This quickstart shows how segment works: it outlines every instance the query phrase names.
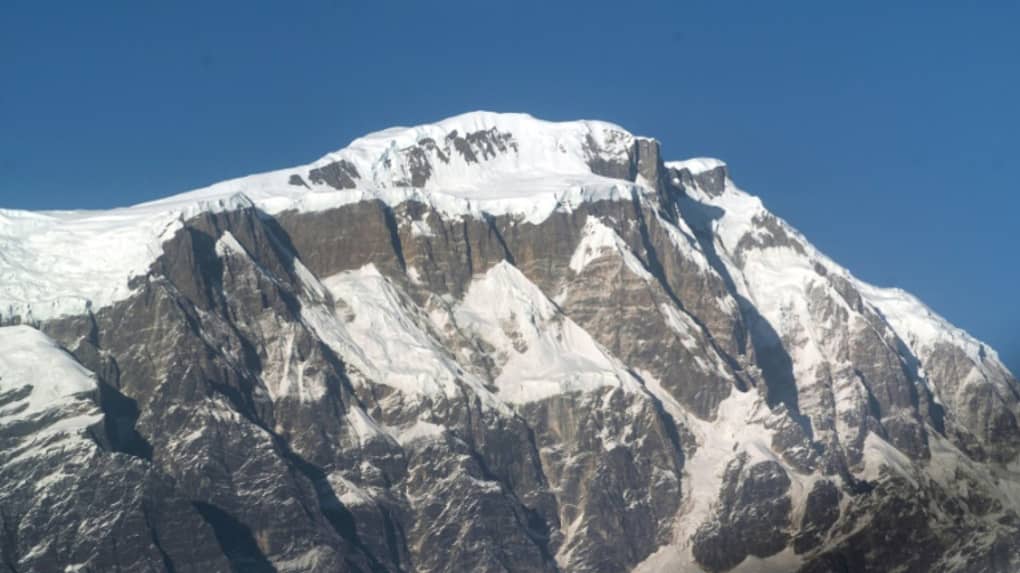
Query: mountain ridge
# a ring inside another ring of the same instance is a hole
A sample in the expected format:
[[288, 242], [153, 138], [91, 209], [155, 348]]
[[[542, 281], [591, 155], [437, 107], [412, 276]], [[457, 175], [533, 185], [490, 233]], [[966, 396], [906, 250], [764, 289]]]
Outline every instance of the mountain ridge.
[[[305, 166], [239, 179], [137, 207], [96, 213], [8, 217], [0, 229], [11, 246], [0, 270], [5, 322], [30, 322], [97, 380], [90, 402], [104, 415], [84, 430], [78, 454], [50, 450], [32, 424], [0, 427], [28, 457], [0, 451], [0, 490], [0, 561], [12, 569], [83, 566], [174, 570], [527, 571], [866, 571], [881, 567], [946, 571], [1008, 571], [1016, 565], [1020, 527], [1020, 385], [992, 351], [900, 290], [875, 288], [856, 279], [734, 183], [719, 160], [663, 161], [656, 142], [599, 122], [551, 124], [515, 114], [505, 121], [544, 128], [523, 136], [498, 129], [502, 115], [468, 114], [429, 126], [380, 132]], [[148, 519], [150, 536], [138, 538], [112, 527], [94, 543], [52, 533], [77, 528], [75, 517], [36, 517], [55, 498], [75, 516], [105, 525]], [[90, 492], [94, 475], [131, 475], [121, 505], [77, 503], [73, 492]], [[33, 394], [35, 381], [16, 373], [0, 395], [0, 409]], [[42, 292], [70, 298], [27, 316], [21, 302]], [[28, 497], [24, 488], [42, 471], [62, 476]], [[54, 236], [70, 247], [54, 254]]]

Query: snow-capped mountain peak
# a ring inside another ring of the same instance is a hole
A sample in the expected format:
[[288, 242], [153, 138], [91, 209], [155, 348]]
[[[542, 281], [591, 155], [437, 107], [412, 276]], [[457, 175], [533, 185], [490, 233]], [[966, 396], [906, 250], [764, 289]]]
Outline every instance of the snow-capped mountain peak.
[[726, 163], [709, 157], [664, 162], [658, 143], [602, 121], [545, 122], [526, 115], [474, 112], [431, 124], [372, 133], [310, 164], [227, 181], [157, 201], [109, 211], [0, 212], [0, 570], [497, 571], [743, 571], [1016, 571], [1020, 563], [1020, 384], [989, 349], [903, 291], [873, 287], [854, 277], [732, 180]]
[[200, 213], [254, 207], [271, 214], [289, 210], [317, 211], [375, 198], [393, 206], [411, 200], [428, 203], [454, 216], [515, 213], [537, 223], [554, 211], [591, 200], [628, 197], [642, 183], [639, 161], [656, 162], [659, 157], [639, 158], [638, 139], [616, 125], [598, 121], [547, 122], [525, 114], [471, 112], [434, 123], [410, 128], [391, 128], [358, 138], [348, 146], [307, 165], [238, 178], [152, 202], [106, 211], [68, 211], [39, 213], [3, 209], [0, 215], [0, 316], [37, 320], [98, 308], [131, 295], [130, 279], [143, 274], [160, 252], [160, 246], [184, 221]]
[[363, 189], [417, 188], [438, 191], [471, 200], [501, 199], [531, 195], [596, 180], [592, 176], [617, 176], [624, 173], [607, 172], [606, 166], [628, 166], [635, 137], [616, 125], [594, 121], [546, 122], [525, 114], [500, 114], [488, 112], [472, 112], [431, 124], [408, 128], [392, 128], [356, 139], [347, 147], [312, 163], [306, 174], [296, 173], [292, 182], [314, 188]]

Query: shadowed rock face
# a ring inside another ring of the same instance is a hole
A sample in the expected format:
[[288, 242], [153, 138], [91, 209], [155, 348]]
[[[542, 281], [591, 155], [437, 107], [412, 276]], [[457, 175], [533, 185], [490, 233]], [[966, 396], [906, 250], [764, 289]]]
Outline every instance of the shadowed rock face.
[[495, 127], [487, 130], [468, 133], [461, 135], [455, 130], [446, 135], [446, 142], [469, 163], [477, 163], [494, 157], [511, 149], [516, 150], [518, 145], [513, 141], [512, 134], [499, 132]]
[[[660, 153], [660, 147], [657, 141], [644, 138], [633, 138], [633, 142], [627, 150], [626, 157], [616, 157], [606, 154], [604, 148], [589, 134], [585, 142], [585, 148], [588, 154], [588, 165], [593, 173], [607, 177], [631, 181], [636, 181], [639, 175], [652, 184], [657, 184], [661, 174], [664, 170]], [[621, 132], [609, 134], [609, 145], [617, 144], [626, 138], [631, 138], [628, 134]]]
[[[4, 417], [32, 391], [25, 384], [0, 396], [0, 571], [83, 569], [167, 571], [577, 571], [685, 570], [918, 571], [1012, 571], [1019, 567], [1020, 534], [1010, 466], [1019, 446], [1017, 384], [1008, 373], [989, 370], [954, 343], [918, 350], [865, 297], [851, 278], [826, 267], [803, 238], [772, 214], [753, 218], [746, 234], [727, 244], [718, 234], [725, 210], [712, 202], [733, 192], [724, 166], [698, 172], [665, 168], [656, 141], [636, 138], [626, 154], [612, 155], [588, 140], [593, 172], [644, 185], [622, 200], [592, 200], [535, 221], [512, 215], [450, 216], [426, 203], [365, 200], [322, 211], [267, 214], [253, 207], [199, 215], [184, 222], [146, 274], [133, 278], [134, 296], [88, 314], [51, 320], [37, 326], [96, 376], [97, 389], [75, 407], [104, 416], [66, 448], [42, 430], [78, 411], [6, 425]], [[399, 152], [411, 187], [427, 185], [437, 161], [483, 162], [517, 149], [513, 136], [493, 129], [420, 140]], [[803, 293], [774, 307], [746, 275], [774, 252], [807, 259]], [[364, 174], [342, 160], [291, 177], [292, 185], [352, 189]], [[36, 444], [34, 457], [18, 458], [25, 444]], [[485, 331], [471, 325], [493, 315]]]

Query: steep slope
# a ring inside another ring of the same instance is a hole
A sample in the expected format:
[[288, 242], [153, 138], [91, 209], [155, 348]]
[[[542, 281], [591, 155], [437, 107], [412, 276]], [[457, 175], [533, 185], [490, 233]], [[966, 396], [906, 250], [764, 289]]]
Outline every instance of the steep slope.
[[[105, 212], [0, 213], [0, 323], [33, 325], [0, 328], [0, 379], [1, 439], [4, 483], [25, 484], [54, 467], [84, 489], [100, 470], [134, 493], [119, 514], [69, 494], [59, 515], [40, 516], [18, 485], [0, 493], [0, 570], [19, 571], [42, 565], [176, 570], [379, 571], [1011, 571], [1020, 566], [1019, 385], [993, 352], [901, 291], [866, 285], [813, 248], [805, 238], [736, 186], [719, 160], [662, 161], [658, 143], [603, 122], [548, 123], [523, 115], [476, 112], [429, 125], [374, 133], [309, 165], [233, 180], [152, 203]], [[126, 556], [46, 550], [57, 538], [43, 534], [89, 523], [130, 523], [137, 503], [151, 533], [104, 528]], [[60, 448], [37, 410], [64, 421]], [[193, 556], [177, 550], [183, 539], [198, 548]]]
[[176, 490], [173, 483], [143, 460], [113, 451], [104, 436], [103, 415], [98, 404], [100, 392], [95, 376], [39, 331], [25, 326], [0, 327], [0, 507], [0, 566], [6, 571], [46, 571], [86, 569], [161, 571], [178, 562], [177, 572], [227, 568], [228, 561], [216, 542], [215, 531], [201, 519], [199, 510]]

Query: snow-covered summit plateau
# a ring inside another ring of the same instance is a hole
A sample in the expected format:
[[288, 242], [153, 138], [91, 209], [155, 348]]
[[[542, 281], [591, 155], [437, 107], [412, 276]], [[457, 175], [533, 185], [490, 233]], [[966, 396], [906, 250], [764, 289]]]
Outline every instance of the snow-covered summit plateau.
[[626, 162], [635, 137], [616, 125], [599, 121], [547, 122], [522, 114], [471, 112], [432, 124], [409, 128], [391, 128], [356, 139], [349, 146], [303, 166], [237, 178], [156, 201], [117, 209], [33, 212], [0, 208], [0, 317], [20, 316], [31, 321], [78, 313], [126, 298], [133, 292], [128, 281], [144, 273], [161, 252], [161, 244], [179, 230], [182, 222], [204, 211], [222, 211], [254, 205], [266, 213], [323, 210], [374, 198], [393, 205], [410, 200], [423, 201], [451, 215], [518, 214], [538, 223], [552, 212], [586, 200], [607, 197], [629, 197], [633, 187], [644, 184], [596, 174], [592, 162]]

